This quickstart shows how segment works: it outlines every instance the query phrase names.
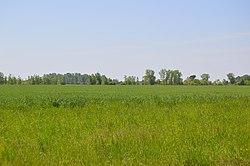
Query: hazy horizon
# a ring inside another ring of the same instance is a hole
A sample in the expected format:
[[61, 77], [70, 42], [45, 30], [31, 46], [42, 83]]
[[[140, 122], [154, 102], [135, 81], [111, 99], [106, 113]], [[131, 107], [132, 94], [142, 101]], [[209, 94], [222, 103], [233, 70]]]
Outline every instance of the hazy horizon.
[[102, 1], [98, 0], [89, 2], [77, 1], [50, 1], [46, 0], [38, 2], [28, 0], [22, 1], [0, 1], [0, 72], [25, 78], [29, 75], [52, 73], [84, 73], [89, 74], [98, 72], [112, 78], [123, 80], [123, 75], [132, 75], [137, 76], [141, 79], [147, 69], [153, 69], [157, 78], [160, 69], [177, 69], [181, 71], [184, 79], [194, 73], [199, 78], [202, 73], [209, 73], [212, 80], [226, 78], [227, 73], [232, 72], [236, 75], [250, 74], [250, 12], [249, 7], [250, 1], [244, 0], [199, 1], [195, 0], [186, 1], [182, 0], [170, 1], [161, 0], [155, 1], [143, 0], [134, 1], [130, 0], [126, 1]]

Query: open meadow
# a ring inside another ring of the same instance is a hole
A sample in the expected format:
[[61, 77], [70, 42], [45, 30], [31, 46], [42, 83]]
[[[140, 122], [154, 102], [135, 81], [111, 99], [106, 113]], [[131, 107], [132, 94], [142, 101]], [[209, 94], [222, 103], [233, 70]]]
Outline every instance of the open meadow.
[[250, 165], [250, 86], [67, 86], [42, 86], [38, 85], [30, 86], [18, 86], [2, 85], [0, 89], [0, 165]]

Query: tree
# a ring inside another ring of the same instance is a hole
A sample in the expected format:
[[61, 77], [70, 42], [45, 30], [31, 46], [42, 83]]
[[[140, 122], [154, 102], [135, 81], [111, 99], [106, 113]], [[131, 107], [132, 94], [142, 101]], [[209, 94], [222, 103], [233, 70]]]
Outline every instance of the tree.
[[4, 84], [8, 84], [8, 79], [6, 75], [4, 78]]
[[75, 84], [82, 84], [82, 75], [80, 73], [76, 73], [74, 74]]
[[100, 73], [96, 73], [95, 75], [96, 81], [96, 85], [101, 85], [102, 79], [101, 78], [101, 74]]
[[17, 80], [17, 84], [20, 85], [22, 84], [22, 80], [20, 76], [18, 76]]
[[161, 69], [159, 73], [161, 82], [161, 84], [166, 85], [167, 84], [166, 73], [167, 75], [167, 70], [165, 69]]
[[228, 79], [230, 82], [230, 84], [235, 84], [235, 77], [233, 73], [228, 73], [227, 75]]
[[224, 85], [228, 85], [228, 81], [224, 79], [222, 81], [223, 86]]
[[173, 83], [173, 77], [174, 79], [173, 75], [174, 77], [173, 72], [172, 70], [168, 70], [167, 73], [167, 77], [169, 81], [168, 82], [169, 85], [172, 85]]
[[136, 79], [136, 85], [140, 85], [140, 82], [138, 76]]
[[43, 77], [42, 81], [44, 85], [48, 85], [51, 84], [50, 80], [48, 76], [49, 75], [43, 75]]
[[202, 80], [208, 82], [209, 78], [210, 78], [209, 74], [205, 74], [205, 73], [201, 75]]
[[189, 78], [190, 81], [194, 81], [196, 77], [196, 75], [191, 75]]
[[194, 78], [196, 78], [196, 75], [192, 75], [188, 77], [184, 82], [185, 85], [200, 85], [200, 80]]
[[144, 78], [143, 76], [144, 80], [144, 84], [147, 85], [154, 85], [155, 83], [156, 76], [155, 78], [154, 74], [155, 72], [153, 70], [147, 69]]
[[12, 85], [17, 84], [17, 79], [14, 75], [12, 78], [13, 82], [11, 83], [14, 84]]
[[13, 75], [9, 74], [7, 82], [9, 82], [7, 83], [13, 85], [13, 81], [12, 76]]
[[223, 81], [222, 83], [219, 79], [217, 79], [212, 83], [215, 85], [223, 85]]
[[136, 77], [134, 76], [126, 76], [125, 74], [124, 79], [124, 81], [126, 85], [136, 85], [137, 83]]
[[124, 85], [128, 84], [126, 83], [127, 81], [127, 75], [124, 75]]
[[166, 85], [178, 85], [182, 84], [182, 77], [181, 79], [182, 73], [178, 70], [169, 70], [163, 69], [159, 72], [161, 84]]
[[90, 77], [90, 83], [91, 85], [95, 85], [97, 81], [96, 82], [96, 78], [94, 74], [91, 74]]
[[4, 84], [5, 82], [4, 78], [4, 74], [0, 72], [0, 84]]
[[90, 76], [87, 74], [83, 74], [82, 76], [82, 80], [84, 85], [90, 85], [91, 84], [90, 80]]
[[204, 85], [208, 85], [209, 83], [209, 78], [210, 78], [209, 74], [205, 74], [205, 73], [201, 75], [201, 84]]
[[249, 85], [250, 79], [250, 75], [242, 75], [244, 76], [239, 76], [235, 78], [235, 84], [238, 85]]
[[173, 76], [172, 75], [173, 79], [172, 84], [177, 85], [183, 84], [182, 83], [182, 79], [181, 78], [182, 74], [179, 70], [175, 70], [171, 72]]
[[161, 80], [160, 79], [156, 79], [155, 83], [156, 85], [160, 85], [161, 84]]
[[108, 83], [108, 78], [104, 75], [102, 75], [101, 80], [101, 85], [107, 85]]
[[57, 82], [58, 85], [65, 85], [66, 83], [65, 84], [65, 79], [62, 75], [58, 75]]
[[114, 85], [119, 84], [119, 80], [115, 79], [113, 79], [109, 78], [108, 81], [108, 85]]

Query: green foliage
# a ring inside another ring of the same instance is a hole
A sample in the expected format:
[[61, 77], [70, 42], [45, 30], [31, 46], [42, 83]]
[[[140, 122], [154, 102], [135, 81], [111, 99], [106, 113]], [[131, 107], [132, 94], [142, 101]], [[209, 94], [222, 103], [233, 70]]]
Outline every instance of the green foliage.
[[125, 74], [124, 79], [124, 83], [127, 85], [138, 85], [139, 80], [136, 79], [139, 79], [135, 76], [126, 76]]
[[142, 81], [140, 81], [138, 77], [134, 76], [124, 76], [124, 81], [120, 81], [116, 79], [112, 79], [108, 77], [97, 72], [97, 73], [89, 75], [88, 74], [74, 73], [59, 74], [55, 73], [44, 74], [43, 76], [36, 75], [30, 76], [26, 80], [21, 78], [20, 76], [16, 77], [10, 74], [7, 78], [4, 74], [0, 72], [0, 85], [6, 84], [15, 85], [27, 84], [30, 85], [66, 85], [70, 84], [79, 85], [135, 85], [156, 85], [154, 84], [163, 85], [221, 85], [228, 85], [229, 83], [233, 85], [250, 85], [250, 75], [246, 75], [240, 76], [235, 77], [233, 73], [227, 74], [229, 82], [224, 79], [221, 81], [217, 79], [213, 82], [209, 81], [210, 75], [205, 73], [201, 75], [201, 79], [196, 79], [196, 75], [192, 75], [183, 81], [182, 77], [182, 73], [178, 70], [170, 70], [162, 69], [159, 73], [160, 79], [156, 79], [155, 72], [152, 70], [147, 69]]
[[205, 73], [201, 75], [201, 82], [200, 80], [201, 85], [207, 85], [211, 84], [209, 80], [210, 76], [209, 74], [205, 74]]
[[162, 86], [163, 85], [178, 85], [182, 84], [182, 77], [181, 79], [182, 73], [178, 70], [171, 70], [162, 69], [159, 73]]
[[95, 76], [96, 81], [96, 85], [101, 85], [102, 80], [101, 75], [100, 73], [96, 73]]
[[156, 77], [154, 75], [155, 72], [153, 70], [147, 69], [144, 78], [143, 76], [144, 80], [144, 85], [154, 85], [155, 83]]
[[196, 75], [192, 75], [190, 76], [184, 81], [184, 85], [201, 85], [202, 84], [200, 80], [194, 78], [196, 78]]
[[250, 114], [250, 87], [238, 86], [226, 86], [222, 87], [212, 86], [61, 86], [57, 85], [53, 86], [9, 86], [5, 85], [0, 87], [0, 165], [249, 165], [250, 151], [250, 128], [249, 124]]
[[235, 77], [233, 73], [228, 73], [227, 75], [228, 79], [230, 82], [230, 84], [235, 84]]
[[235, 78], [236, 84], [239, 85], [250, 85], [250, 75], [245, 75], [243, 76], [239, 77], [241, 76], [239, 76]]
[[0, 84], [4, 84], [5, 83], [4, 78], [4, 74], [0, 72]]

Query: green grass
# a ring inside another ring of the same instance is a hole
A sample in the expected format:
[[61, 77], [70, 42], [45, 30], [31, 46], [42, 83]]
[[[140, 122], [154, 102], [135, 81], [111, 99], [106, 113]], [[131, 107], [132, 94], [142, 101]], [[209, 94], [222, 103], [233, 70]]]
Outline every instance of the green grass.
[[229, 86], [125, 86], [0, 86], [0, 165], [250, 165], [250, 87]]

